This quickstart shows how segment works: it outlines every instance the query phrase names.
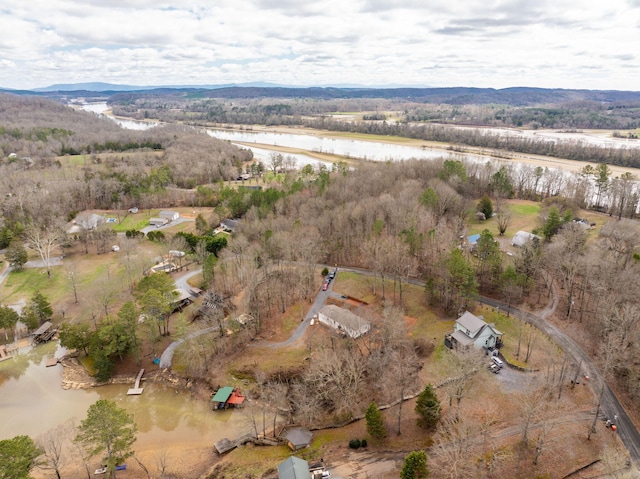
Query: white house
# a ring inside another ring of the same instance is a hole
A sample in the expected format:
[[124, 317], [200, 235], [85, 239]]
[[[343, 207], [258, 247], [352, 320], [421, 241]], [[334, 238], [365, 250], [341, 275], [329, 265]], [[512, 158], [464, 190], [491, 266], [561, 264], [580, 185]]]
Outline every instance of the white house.
[[318, 315], [318, 320], [324, 324], [348, 335], [354, 339], [366, 333], [370, 330], [370, 323], [348, 310], [339, 307], [335, 305], [327, 305], [321, 309]]
[[157, 215], [161, 218], [165, 218], [170, 222], [176, 220], [180, 217], [179, 212], [171, 211], [160, 211], [159, 215]]
[[489, 324], [485, 322], [481, 316], [479, 317], [467, 311], [455, 322], [453, 334], [445, 336], [445, 343], [448, 347], [452, 348], [459, 345], [465, 347], [472, 345], [477, 348], [492, 348], [500, 346], [503, 333], [496, 329], [494, 324]]
[[522, 247], [523, 245], [536, 238], [541, 241], [541, 237], [531, 233], [524, 231], [518, 231], [514, 236], [511, 243], [513, 247], [514, 246]]

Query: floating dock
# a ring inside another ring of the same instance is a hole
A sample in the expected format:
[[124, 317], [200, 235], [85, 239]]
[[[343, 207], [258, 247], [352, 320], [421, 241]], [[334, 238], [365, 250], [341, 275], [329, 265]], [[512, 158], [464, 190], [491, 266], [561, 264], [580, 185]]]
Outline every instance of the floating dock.
[[141, 395], [144, 389], [145, 388], [140, 388], [140, 382], [144, 373], [144, 369], [141, 369], [136, 378], [134, 388], [130, 388], [127, 393], [127, 395]]
[[46, 362], [46, 367], [51, 367], [57, 365], [59, 362], [59, 358], [53, 357], [52, 358], [48, 358]]

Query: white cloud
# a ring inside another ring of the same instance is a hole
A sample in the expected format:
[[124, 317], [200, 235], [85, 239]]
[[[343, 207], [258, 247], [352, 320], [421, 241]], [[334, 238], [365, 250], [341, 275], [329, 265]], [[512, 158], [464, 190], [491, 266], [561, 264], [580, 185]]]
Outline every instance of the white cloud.
[[205, 84], [258, 81], [305, 85], [340, 83], [502, 87], [521, 86], [609, 89], [638, 89], [640, 66], [632, 39], [639, 38], [640, 0], [588, 0], [578, 4], [564, 0], [489, 0], [485, 2], [432, 0], [323, 0], [313, 3], [290, 0], [218, 0], [214, 3], [201, 0], [31, 0], [4, 0], [0, 15], [0, 63], [0, 87], [31, 88], [54, 83], [101, 81], [142, 85], [194, 83]]

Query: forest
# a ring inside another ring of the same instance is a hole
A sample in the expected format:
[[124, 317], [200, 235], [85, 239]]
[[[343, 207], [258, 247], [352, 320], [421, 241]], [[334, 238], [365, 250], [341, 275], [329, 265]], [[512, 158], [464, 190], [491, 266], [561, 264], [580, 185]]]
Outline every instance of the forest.
[[[296, 113], [296, 102], [257, 108], [284, 121], [297, 117], [308, 126], [430, 139], [519, 151], [523, 148], [599, 163], [571, 176], [534, 166], [449, 160], [358, 163], [353, 168], [310, 166], [297, 170], [263, 169], [252, 190], [235, 181], [238, 174], [251, 170], [252, 152], [215, 139], [188, 125], [214, 122], [230, 105], [211, 100], [173, 104], [174, 98], [136, 100], [128, 106], [112, 105], [115, 114], [156, 118], [171, 123], [141, 132], [121, 129], [110, 120], [40, 98], [4, 95], [0, 96], [0, 209], [2, 213], [0, 243], [8, 249], [4, 260], [19, 269], [28, 255], [46, 257], [54, 250], [79, 258], [103, 252], [116, 233], [105, 226], [70, 237], [63, 233], [68, 221], [80, 222], [84, 211], [190, 207], [199, 210], [194, 231], [143, 235], [136, 227], [126, 231], [126, 253], [118, 263], [125, 279], [121, 284], [97, 281], [91, 291], [96, 300], [82, 312], [86, 321], [73, 324], [57, 316], [63, 342], [92, 357], [101, 378], [108, 379], [122, 361], [181, 329], [218, 326], [220, 333], [187, 340], [176, 356], [182, 374], [209, 387], [223, 379], [213, 369], [231, 355], [251, 354], [251, 343], [279, 329], [282, 317], [296, 310], [296, 321], [318, 292], [321, 265], [366, 269], [373, 277], [366, 288], [373, 306], [359, 310], [375, 327], [363, 340], [331, 337], [307, 342], [304, 352], [314, 358], [266, 370], [245, 364], [231, 372], [245, 380], [255, 407], [248, 412], [257, 436], [267, 414], [313, 428], [346, 425], [374, 404], [389, 404], [423, 392], [425, 378], [454, 378], [437, 389], [444, 415], [421, 427], [420, 444], [430, 444], [431, 477], [531, 477], [525, 467], [549, 457], [552, 419], [568, 413], [572, 405], [559, 392], [568, 386], [565, 357], [543, 365], [543, 382], [513, 399], [523, 405], [510, 420], [522, 426], [519, 447], [474, 440], [488, 430], [490, 418], [479, 416], [469, 392], [491, 374], [476, 367], [482, 359], [472, 354], [451, 360], [447, 372], [431, 370], [445, 352], [438, 337], [434, 342], [406, 319], [417, 297], [420, 318], [452, 319], [476, 306], [479, 297], [490, 297], [527, 310], [543, 308], [553, 291], [558, 300], [555, 322], [573, 333], [636, 418], [640, 412], [640, 314], [638, 281], [640, 236], [636, 216], [640, 195], [634, 174], [613, 176], [607, 164], [617, 164], [610, 150], [582, 145], [522, 143], [489, 134], [459, 133], [441, 126], [339, 121]], [[182, 316], [169, 322], [173, 283], [163, 276], [139, 274], [147, 251], [183, 250], [204, 269], [200, 286], [205, 290], [203, 302], [194, 306], [201, 320], [190, 323]], [[503, 235], [519, 215], [517, 203], [536, 204], [535, 240], [506, 255]], [[409, 408], [398, 407], [387, 421], [388, 434], [401, 434]], [[238, 219], [240, 226], [224, 241], [214, 239], [221, 219]], [[48, 315], [40, 299], [31, 299], [28, 322], [34, 326]], [[585, 229], [580, 217], [589, 206], [598, 219], [597, 231]], [[537, 333], [519, 326], [523, 345], [533, 351]], [[478, 243], [471, 249], [463, 241], [471, 231], [480, 231]], [[534, 441], [528, 427], [533, 420], [541, 424]], [[635, 164], [635, 152], [624, 150], [626, 165]], [[15, 326], [15, 317], [6, 312], [0, 319]], [[244, 313], [254, 320], [245, 325], [235, 320]], [[164, 320], [138, 322], [140, 314]], [[69, 279], [73, 292], [82, 286]], [[237, 334], [224, 334], [224, 325]]]

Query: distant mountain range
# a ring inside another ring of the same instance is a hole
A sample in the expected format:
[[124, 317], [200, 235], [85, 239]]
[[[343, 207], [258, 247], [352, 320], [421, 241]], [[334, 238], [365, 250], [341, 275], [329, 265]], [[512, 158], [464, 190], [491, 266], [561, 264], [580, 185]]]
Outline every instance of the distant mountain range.
[[263, 88], [274, 87], [278, 87], [283, 86], [264, 82], [259, 82], [236, 84], [237, 83], [214, 85], [183, 85], [161, 86], [140, 86], [115, 84], [100, 82], [91, 82], [87, 83], [56, 84], [46, 87], [33, 89], [34, 92], [58, 92], [81, 91], [106, 92], [141, 91], [160, 89], [214, 89], [234, 87], [259, 87]]
[[322, 100], [341, 99], [365, 99], [378, 98], [419, 103], [468, 104], [498, 104], [515, 106], [554, 105], [586, 101], [606, 103], [619, 103], [640, 102], [640, 92], [636, 91], [557, 89], [518, 87], [501, 89], [462, 87], [436, 88], [402, 87], [391, 87], [377, 88], [351, 85], [311, 87], [293, 87], [260, 82], [225, 85], [215, 85], [137, 86], [95, 82], [91, 83], [58, 84], [28, 91], [22, 90], [0, 90], [8, 93], [45, 96], [55, 98], [64, 101], [74, 97], [101, 98], [109, 97], [114, 101], [134, 98], [141, 96], [168, 96], [198, 98], [246, 99], [253, 98], [306, 98]]

